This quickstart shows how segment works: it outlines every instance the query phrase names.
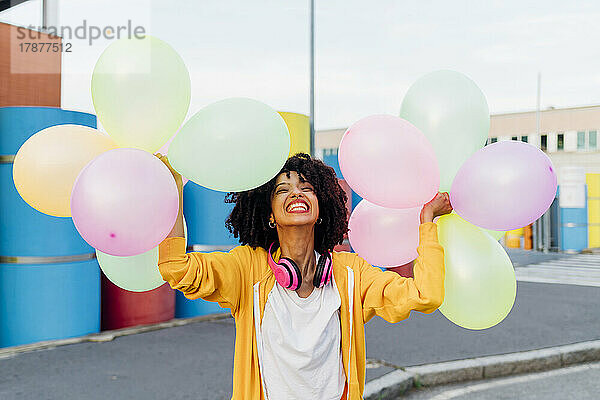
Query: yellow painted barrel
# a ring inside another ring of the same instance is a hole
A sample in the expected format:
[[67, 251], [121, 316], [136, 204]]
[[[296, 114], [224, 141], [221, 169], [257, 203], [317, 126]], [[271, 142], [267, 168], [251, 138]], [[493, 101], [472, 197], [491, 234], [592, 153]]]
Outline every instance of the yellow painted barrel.
[[288, 112], [279, 112], [286, 124], [290, 133], [291, 143], [289, 157], [299, 152], [310, 154], [310, 134], [309, 117], [303, 114]]
[[513, 230], [506, 232], [505, 240], [506, 246], [506, 247], [511, 248], [521, 248], [521, 239], [523, 238], [524, 234], [524, 228], [520, 228], [520, 229]]
[[600, 248], [600, 174], [594, 174], [588, 173], [586, 176], [586, 181], [588, 193], [588, 248]]

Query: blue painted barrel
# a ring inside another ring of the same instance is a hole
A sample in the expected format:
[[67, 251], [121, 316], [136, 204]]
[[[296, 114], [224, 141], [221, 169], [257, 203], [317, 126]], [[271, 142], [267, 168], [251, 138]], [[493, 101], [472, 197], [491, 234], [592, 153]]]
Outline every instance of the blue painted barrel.
[[344, 179], [339, 166], [338, 155], [338, 149], [324, 149], [323, 154], [323, 162], [327, 165], [331, 167], [335, 170], [336, 174], [339, 179]]
[[[324, 149], [323, 156], [323, 162], [334, 169], [338, 178], [340, 179], [344, 179], [339, 166], [338, 153], [338, 149]], [[362, 199], [362, 197], [357, 194], [352, 190], [352, 196], [351, 200], [352, 210], [355, 208]]]
[[[225, 226], [225, 221], [231, 212], [233, 204], [224, 203], [225, 193], [212, 190], [203, 187], [190, 181], [184, 186], [184, 213], [187, 224], [188, 240], [188, 250], [207, 252], [220, 250], [225, 251], [239, 244]], [[181, 292], [177, 291], [175, 314], [175, 318], [186, 318], [216, 313], [228, 312], [218, 305], [218, 303], [205, 301], [201, 299], [191, 300], [185, 298]]]
[[17, 151], [24, 142], [35, 133], [50, 126], [62, 124], [75, 124], [96, 127], [95, 115], [49, 107], [2, 107], [0, 111], [0, 177], [2, 188], [0, 192], [0, 215], [2, 222], [0, 229], [0, 347], [13, 346], [39, 341], [79, 336], [100, 331], [100, 270], [95, 258], [94, 249], [81, 239], [70, 218], [53, 217], [39, 212], [24, 202], [17, 192], [12, 179], [12, 162]]
[[577, 166], [566, 166], [559, 169], [559, 204], [560, 210], [559, 214], [561, 231], [560, 236], [560, 250], [567, 252], [579, 252], [587, 247], [588, 243], [587, 206], [587, 194], [585, 168]]
[[[572, 253], [580, 252], [588, 247], [588, 226], [587, 197], [583, 207], [560, 207], [561, 234], [560, 247], [561, 251]], [[587, 190], [584, 186], [585, 194]]]
[[354, 210], [354, 209], [363, 198], [353, 191], [352, 192], [352, 210]]

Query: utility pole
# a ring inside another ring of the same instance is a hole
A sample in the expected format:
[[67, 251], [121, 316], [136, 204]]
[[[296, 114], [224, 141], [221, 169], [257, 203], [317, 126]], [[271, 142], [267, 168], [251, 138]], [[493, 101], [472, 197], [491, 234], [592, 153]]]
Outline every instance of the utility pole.
[[315, 15], [314, 4], [314, 0], [310, 0], [310, 91], [309, 95], [310, 101], [309, 124], [310, 134], [310, 153], [312, 157], [315, 157], [315, 141], [314, 118], [314, 60], [315, 56], [314, 43], [314, 23]]
[[[539, 138], [541, 144], [540, 127], [540, 118], [541, 96], [541, 74], [542, 73], [538, 72], [537, 77], [537, 89], [536, 112], [536, 137]], [[532, 231], [533, 237], [533, 249], [537, 251], [542, 248], [542, 240], [540, 240], [542, 237], [542, 224], [539, 219], [533, 223], [533, 227]]]
[[[541, 234], [542, 242], [542, 251], [545, 253], [549, 252], [551, 245], [551, 219], [550, 217], [551, 209], [548, 209], [542, 216], [542, 230]], [[537, 126], [537, 136], [541, 139], [541, 72], [538, 72], [538, 82], [536, 122]]]
[[[533, 235], [534, 249], [541, 250], [546, 253], [549, 251], [551, 242], [550, 233], [551, 232], [550, 209], [548, 209], [539, 220], [534, 223]], [[537, 79], [537, 95], [536, 118], [536, 136], [541, 139], [541, 72], [538, 72]]]
[[48, 32], [48, 27], [53, 27], [58, 28], [59, 9], [58, 4], [59, 0], [42, 0], [42, 28], [43, 32]]

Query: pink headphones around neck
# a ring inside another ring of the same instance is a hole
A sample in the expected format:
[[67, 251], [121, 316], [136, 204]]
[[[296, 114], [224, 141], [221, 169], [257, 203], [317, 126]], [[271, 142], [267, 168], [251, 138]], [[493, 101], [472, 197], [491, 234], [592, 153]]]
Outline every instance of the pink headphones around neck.
[[[301, 286], [302, 280], [301, 271], [292, 259], [282, 256], [277, 264], [273, 259], [271, 251], [274, 244], [273, 242], [269, 247], [268, 256], [268, 263], [273, 272], [278, 283], [285, 288], [296, 291]], [[331, 279], [332, 269], [331, 255], [327, 253], [319, 256], [313, 280], [313, 285], [318, 288], [322, 287], [328, 283]]]

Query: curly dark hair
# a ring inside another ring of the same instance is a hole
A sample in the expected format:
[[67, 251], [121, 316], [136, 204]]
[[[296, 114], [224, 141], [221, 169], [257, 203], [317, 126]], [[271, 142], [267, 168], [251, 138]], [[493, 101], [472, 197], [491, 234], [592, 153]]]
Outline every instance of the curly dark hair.
[[260, 246], [268, 251], [269, 245], [275, 241], [275, 246], [280, 245], [276, 229], [269, 228], [268, 224], [271, 211], [271, 197], [275, 186], [276, 178], [282, 173], [287, 173], [288, 178], [291, 171], [297, 172], [302, 182], [308, 181], [313, 187], [318, 200], [322, 223], [315, 225], [315, 233], [314, 248], [320, 253], [333, 250], [334, 245], [342, 243], [344, 235], [348, 230], [348, 212], [346, 207], [347, 195], [338, 182], [334, 169], [326, 165], [320, 160], [311, 158], [307, 153], [298, 153], [288, 159], [279, 173], [268, 182], [259, 187], [248, 191], [228, 193], [224, 202], [236, 204], [226, 221], [226, 227], [238, 239], [242, 245], [249, 245], [255, 248]]

